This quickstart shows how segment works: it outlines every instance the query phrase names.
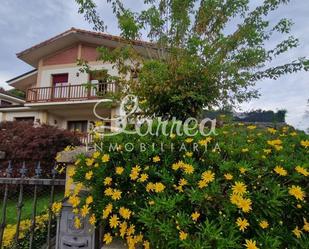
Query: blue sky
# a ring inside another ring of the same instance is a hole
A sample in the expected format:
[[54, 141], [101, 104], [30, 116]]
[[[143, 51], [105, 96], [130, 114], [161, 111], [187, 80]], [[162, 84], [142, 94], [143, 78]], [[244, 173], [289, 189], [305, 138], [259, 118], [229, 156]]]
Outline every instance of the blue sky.
[[[73, 27], [91, 30], [91, 26], [77, 12], [77, 7], [74, 0], [1, 0], [0, 17], [0, 86], [7, 87], [5, 81], [31, 69], [31, 67], [16, 58], [16, 53], [45, 40], [66, 30]], [[256, 86], [260, 91], [261, 97], [248, 103], [242, 104], [240, 110], [245, 111], [256, 109], [274, 110], [285, 109], [288, 111], [287, 118], [287, 122], [299, 128], [304, 129], [309, 128], [309, 114], [306, 115], [306, 110], [309, 111], [307, 101], [309, 98], [309, 72], [301, 72], [301, 73], [285, 76], [277, 80], [268, 80], [259, 82]], [[295, 24], [293, 28], [293, 34], [300, 39], [300, 46], [292, 50], [277, 61], [278, 63], [304, 56], [309, 57], [309, 0], [291, 0], [290, 4], [282, 7], [274, 14], [270, 18], [271, 22], [283, 17], [292, 18]], [[106, 0], [97, 0], [99, 7], [99, 11], [104, 18], [108, 28], [108, 33], [113, 34], [119, 34], [115, 20], [112, 15], [110, 8], [106, 7]], [[124, 3], [135, 8], [141, 7], [142, 0], [126, 0]], [[279, 42], [283, 37], [275, 37], [275, 42]], [[260, 0], [251, 0], [255, 4]]]

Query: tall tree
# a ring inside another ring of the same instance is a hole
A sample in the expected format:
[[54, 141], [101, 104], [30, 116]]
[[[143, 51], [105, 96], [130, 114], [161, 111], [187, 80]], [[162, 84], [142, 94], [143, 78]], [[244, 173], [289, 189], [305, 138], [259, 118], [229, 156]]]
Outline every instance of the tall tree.
[[[145, 100], [145, 106], [148, 114], [152, 114], [164, 116], [175, 116], [180, 119], [184, 119], [190, 116], [196, 117], [201, 113], [202, 109], [220, 105], [235, 105], [259, 96], [258, 91], [253, 88], [257, 81], [268, 78], [277, 79], [283, 75], [309, 69], [309, 64], [306, 58], [299, 58], [280, 65], [272, 66], [271, 62], [280, 55], [298, 46], [298, 39], [289, 35], [293, 22], [283, 17], [278, 23], [271, 23], [268, 19], [270, 13], [275, 11], [282, 5], [287, 4], [290, 0], [264, 0], [259, 6], [254, 8], [250, 7], [254, 1], [244, 0], [145, 0], [141, 11], [135, 12], [119, 0], [107, 0], [117, 20], [123, 45], [111, 50], [103, 47], [99, 48], [101, 61], [114, 63], [120, 73], [119, 77], [114, 78], [125, 89], [136, 95]], [[79, 6], [79, 13], [84, 14], [85, 19], [94, 25], [94, 29], [105, 32], [106, 28], [104, 21], [99, 15], [94, 0], [76, 0]], [[147, 52], [147, 56], [141, 56], [134, 45], [134, 40], [140, 39], [146, 35], [151, 43], [140, 43]], [[277, 33], [285, 35], [287, 38], [268, 49], [265, 44]]]

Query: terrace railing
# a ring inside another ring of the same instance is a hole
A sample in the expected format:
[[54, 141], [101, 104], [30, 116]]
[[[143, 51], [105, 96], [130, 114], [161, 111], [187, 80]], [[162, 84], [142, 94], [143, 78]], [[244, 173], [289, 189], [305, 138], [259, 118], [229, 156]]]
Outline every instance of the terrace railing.
[[[0, 229], [0, 248], [4, 248], [4, 234], [7, 227], [7, 216], [9, 212], [14, 212], [16, 219], [16, 223], [14, 224], [16, 227], [14, 238], [11, 244], [17, 247], [20, 242], [21, 224], [26, 191], [32, 190], [32, 203], [31, 208], [32, 212], [30, 219], [30, 227], [28, 231], [29, 249], [35, 249], [35, 233], [37, 226], [36, 218], [39, 213], [37, 212], [39, 193], [39, 189], [44, 187], [49, 193], [44, 192], [45, 196], [49, 196], [49, 200], [47, 214], [48, 214], [47, 227], [47, 232], [46, 241], [44, 241], [45, 248], [51, 248], [51, 241], [55, 234], [53, 223], [55, 223], [55, 218], [52, 212], [52, 206], [55, 196], [55, 187], [62, 186], [62, 190], [65, 183], [65, 179], [56, 179], [57, 173], [58, 172], [54, 167], [50, 173], [50, 178], [42, 178], [42, 170], [39, 162], [35, 169], [35, 175], [31, 177], [27, 175], [28, 170], [25, 163], [19, 168], [18, 173], [19, 177], [13, 177], [13, 168], [10, 162], [6, 170], [5, 177], [0, 177], [0, 184], [3, 195]], [[15, 197], [14, 202], [16, 202], [16, 209], [8, 209], [8, 201], [12, 202], [13, 199], [10, 200], [13, 190], [16, 190], [17, 195], [12, 195]]]
[[26, 101], [32, 103], [56, 102], [75, 101], [85, 100], [98, 99], [108, 95], [117, 91], [117, 85], [112, 82], [105, 82], [107, 83], [89, 84], [71, 84], [59, 86], [47, 87], [43, 87], [31, 88], [27, 90]]

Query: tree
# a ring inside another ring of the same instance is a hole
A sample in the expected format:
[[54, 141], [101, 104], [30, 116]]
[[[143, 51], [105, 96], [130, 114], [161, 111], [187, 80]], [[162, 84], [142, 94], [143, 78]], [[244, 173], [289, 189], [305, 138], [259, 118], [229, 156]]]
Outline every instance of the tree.
[[[268, 66], [275, 58], [291, 49], [298, 46], [298, 39], [290, 36], [269, 50], [264, 43], [270, 40], [276, 33], [287, 35], [291, 32], [292, 21], [285, 18], [274, 24], [267, 20], [270, 13], [276, 11], [282, 4], [287, 4], [290, 0], [266, 0], [258, 7], [252, 9], [249, 0], [145, 0], [143, 10], [135, 13], [118, 0], [107, 0], [116, 18], [123, 39], [120, 46], [112, 50], [102, 47], [98, 49], [101, 61], [114, 63], [120, 75], [111, 79], [117, 81], [125, 94], [129, 91], [144, 100], [147, 114], [161, 115], [165, 117], [174, 116], [182, 120], [190, 116], [197, 117], [203, 109], [221, 105], [230, 105], [234, 106], [242, 102], [258, 97], [258, 91], [253, 88], [257, 81], [268, 78], [277, 79], [283, 75], [309, 69], [309, 61], [305, 58], [299, 58], [278, 66]], [[84, 14], [85, 19], [94, 25], [95, 30], [106, 31], [105, 21], [99, 17], [94, 0], [76, 0], [79, 6], [79, 13]], [[151, 43], [141, 43], [148, 56], [140, 56], [133, 40], [141, 39], [145, 35]]]

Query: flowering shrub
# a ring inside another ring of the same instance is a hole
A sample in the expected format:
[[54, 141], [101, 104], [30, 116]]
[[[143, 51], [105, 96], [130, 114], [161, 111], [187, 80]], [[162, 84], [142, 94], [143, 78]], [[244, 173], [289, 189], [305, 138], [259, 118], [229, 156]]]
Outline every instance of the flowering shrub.
[[[26, 248], [24, 249], [29, 248], [29, 239], [31, 224], [31, 220], [29, 219], [25, 219], [27, 220], [22, 220], [20, 224], [18, 245], [14, 241], [14, 239], [16, 231], [16, 224], [8, 224], [5, 228], [3, 238], [3, 248], [19, 248], [21, 249]], [[46, 239], [48, 222], [48, 214], [43, 214], [36, 217], [36, 225], [34, 235], [34, 248], [39, 248], [44, 244], [46, 243]], [[56, 223], [54, 220], [51, 227], [52, 234], [55, 233]]]
[[[111, 243], [115, 237], [124, 239], [130, 249], [140, 244], [145, 248], [186, 248], [190, 249], [207, 248], [246, 248], [250, 249], [263, 248], [308, 248], [309, 242], [308, 190], [309, 164], [309, 139], [307, 135], [287, 127], [277, 130], [272, 128], [264, 129], [252, 125], [247, 127], [240, 124], [230, 124], [216, 130], [218, 135], [206, 137], [197, 134], [191, 138], [173, 135], [167, 136], [140, 136], [123, 134], [105, 138], [101, 150], [97, 150], [90, 158], [81, 155], [76, 162], [76, 169], [68, 172], [78, 184], [73, 192], [67, 193], [69, 201], [74, 207], [73, 211], [83, 217], [89, 214], [91, 225], [103, 225], [105, 233], [103, 239], [106, 244]], [[87, 187], [89, 191], [88, 196], [81, 198], [78, 194], [82, 187]], [[80, 220], [76, 215], [75, 225], [80, 227]]]

